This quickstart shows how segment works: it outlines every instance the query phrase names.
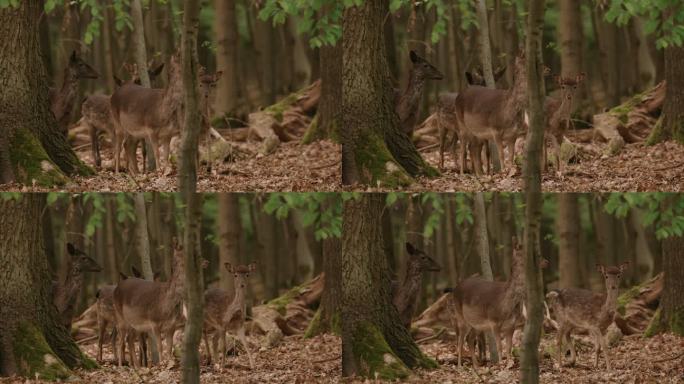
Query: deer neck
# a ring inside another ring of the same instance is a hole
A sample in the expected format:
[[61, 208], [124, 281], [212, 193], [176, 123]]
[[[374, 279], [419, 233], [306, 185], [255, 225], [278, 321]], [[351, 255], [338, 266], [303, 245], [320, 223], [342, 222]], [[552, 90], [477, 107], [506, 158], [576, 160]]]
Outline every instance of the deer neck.
[[411, 107], [407, 109], [413, 109], [418, 107], [421, 100], [424, 88], [425, 80], [419, 76], [418, 71], [411, 70], [409, 77], [409, 81], [406, 89], [403, 95], [402, 100], [405, 105], [405, 109], [408, 107]]
[[62, 312], [66, 307], [66, 306], [76, 298], [79, 291], [82, 285], [83, 279], [83, 275], [79, 269], [71, 267], [70, 266], [69, 271], [61, 285], [59, 287], [59, 296], [60, 305], [57, 306]]
[[164, 92], [163, 101], [162, 101], [166, 110], [170, 112], [175, 111], [181, 107], [182, 103], [183, 88], [183, 84], [182, 79], [180, 73], [173, 73], [168, 85]]
[[244, 322], [246, 315], [246, 310], [245, 289], [240, 287], [236, 285], [234, 291], [235, 293], [232, 300], [229, 304], [225, 314], [224, 313], [223, 322], [228, 325], [234, 318], [236, 313], [239, 313], [241, 322]]
[[602, 307], [602, 310], [609, 314], [615, 312], [617, 308], [617, 301], [619, 294], [619, 290], [615, 289], [615, 290], [608, 289], [606, 293], [606, 299]]
[[402, 292], [404, 297], [408, 299], [407, 303], [410, 302], [418, 296], [421, 288], [422, 272], [418, 263], [413, 263], [409, 262], [407, 266], [406, 274], [400, 289]]
[[526, 80], [525, 76], [518, 75], [516, 79], [512, 88], [507, 90], [506, 99], [504, 110], [514, 116], [517, 115], [524, 110], [525, 106], [527, 103], [527, 87]]

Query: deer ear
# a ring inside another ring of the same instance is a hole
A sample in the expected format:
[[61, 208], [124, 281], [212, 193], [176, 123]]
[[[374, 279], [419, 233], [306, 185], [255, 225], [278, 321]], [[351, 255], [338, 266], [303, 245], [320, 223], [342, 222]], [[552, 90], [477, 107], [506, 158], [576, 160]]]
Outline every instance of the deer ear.
[[223, 72], [224, 71], [217, 71], [215, 74], [215, 81], [219, 81], [222, 76]]
[[405, 248], [406, 246], [406, 251], [411, 255], [416, 253], [416, 249], [415, 248], [411, 243], [407, 242], [406, 241]]
[[128, 278], [128, 276], [121, 272], [119, 272], [119, 276], [120, 280], [127, 280]]
[[70, 56], [70, 61], [75, 62], [77, 59], [77, 54], [76, 50], [73, 50]]
[[131, 266], [131, 271], [134, 277], [139, 278], [141, 278], [142, 274], [135, 266]]
[[257, 268], [257, 263], [255, 262], [248, 264], [248, 270], [251, 272], [255, 271]]
[[410, 53], [410, 58], [412, 62], [413, 63], [417, 63], [419, 61], [419, 57], [416, 53], [415, 51], [411, 50]]
[[224, 266], [228, 272], [232, 274], [234, 271], [232, 266], [231, 263], [227, 262], [223, 264], [225, 265]]
[[584, 79], [586, 75], [583, 71], [576, 76], [576, 81], [579, 85], [579, 83], [583, 82]]
[[555, 77], [554, 75], [554, 81], [559, 85], [563, 85], [563, 80], [561, 76], [556, 75]]
[[68, 252], [71, 256], [75, 256], [76, 250], [76, 249], [72, 243], [67, 243], [67, 250]]
[[630, 261], [626, 261], [619, 265], [619, 267], [618, 267], [621, 273], [629, 267], [630, 263]]
[[605, 274], [605, 268], [602, 264], [598, 263], [596, 265], [597, 270], [603, 275]]

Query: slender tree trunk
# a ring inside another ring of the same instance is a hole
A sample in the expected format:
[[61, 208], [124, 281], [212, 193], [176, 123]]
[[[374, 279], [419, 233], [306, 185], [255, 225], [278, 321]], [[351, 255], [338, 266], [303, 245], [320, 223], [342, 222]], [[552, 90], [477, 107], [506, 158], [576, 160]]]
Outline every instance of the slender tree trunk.
[[236, 1], [214, 0], [214, 5], [216, 10], [216, 14], [214, 27], [216, 35], [217, 45], [216, 59], [218, 71], [223, 71], [223, 74], [218, 84], [216, 94], [216, 104], [215, 108], [217, 113], [222, 116], [230, 113], [234, 113], [237, 104], [238, 92], [237, 62], [238, 36], [236, 9]]
[[557, 224], [559, 239], [559, 262], [560, 288], [574, 288], [579, 287], [579, 234], [580, 230], [578, 196], [572, 193], [563, 193], [558, 195], [558, 207]]
[[184, 89], [184, 126], [182, 130], [182, 142], [181, 165], [179, 175], [179, 190], [185, 206], [186, 227], [184, 233], [185, 281], [185, 291], [187, 302], [187, 317], [184, 334], [182, 363], [182, 383], [200, 383], [199, 348], [202, 334], [204, 299], [204, 287], [200, 244], [201, 212], [202, 196], [196, 193], [197, 175], [198, 138], [200, 129], [200, 122], [198, 82], [197, 37], [199, 21], [200, 0], [184, 0], [183, 29], [181, 45], [182, 59], [182, 73]]
[[678, 47], [671, 45], [665, 49], [665, 78], [667, 85], [666, 94], [661, 118], [649, 138], [649, 142], [653, 143], [667, 139], [673, 139], [684, 145], [684, 78], [681, 74], [681, 69], [684, 65], [684, 47]]
[[346, 201], [343, 214], [342, 263], [342, 376], [360, 375], [366, 377], [390, 380], [408, 376], [412, 367], [435, 367], [436, 363], [422, 354], [406, 329], [400, 322], [398, 313], [391, 300], [390, 283], [391, 274], [383, 247], [381, 218], [386, 196], [382, 194], [363, 194], [360, 198]]
[[141, 266], [143, 275], [146, 280], [152, 281], [154, 274], [151, 265], [150, 247], [147, 220], [147, 211], [143, 193], [137, 193], [133, 195], [136, 217], [136, 243], [138, 248], [138, 252], [141, 262]]
[[524, 241], [525, 263], [525, 271], [527, 319], [525, 325], [522, 345], [521, 374], [521, 382], [525, 384], [539, 383], [539, 355], [538, 348], [541, 335], [543, 316], [543, 284], [541, 270], [541, 257], [539, 245], [542, 203], [540, 154], [542, 150], [545, 119], [543, 110], [544, 96], [543, 60], [541, 55], [543, 22], [545, 7], [545, 0], [528, 0], [528, 24], [526, 46], [530, 125], [526, 142], [526, 155], [523, 169], [524, 187], [526, 197], [525, 214], [525, 237]]
[[[577, 75], [582, 72], [582, 41], [583, 37], [581, 15], [581, 2], [576, 0], [559, 0], [559, 8], [560, 18], [558, 28], [559, 43], [561, 47], [560, 51], [561, 63], [561, 76], [568, 78], [573, 78]], [[585, 93], [578, 90], [577, 95], [581, 97]]]
[[0, 96], [0, 183], [15, 181], [20, 183], [47, 186], [61, 185], [67, 181], [66, 175], [78, 174], [85, 175], [92, 174], [91, 170], [80, 161], [63, 135], [56, 134], [60, 129], [50, 108], [47, 76], [42, 58], [39, 37], [39, 20], [43, 11], [43, 2], [39, 0], [24, 0], [16, 7], [11, 6], [0, 9], [0, 36], [12, 36], [0, 40], [0, 87], [3, 91]]
[[310, 324], [305, 334], [305, 337], [311, 337], [323, 333], [329, 332], [340, 335], [341, 331], [341, 310], [340, 306], [342, 291], [342, 274], [341, 239], [337, 238], [330, 238], [322, 241], [323, 255], [323, 265], [325, 280], [325, 284], [321, 299], [321, 304], [315, 317]]
[[[219, 232], [219, 268], [223, 268], [224, 263], [231, 263], [233, 266], [239, 264], [240, 244], [239, 245], [241, 225], [239, 210], [238, 194], [230, 193], [223, 193], [218, 195], [219, 210], [217, 219]], [[233, 279], [232, 274], [220, 273], [220, 287], [232, 293], [234, 288]]]
[[0, 323], [0, 376], [18, 375], [31, 379], [37, 377], [48, 380], [67, 379], [71, 374], [70, 368], [80, 367], [93, 368], [95, 364], [85, 357], [62, 324], [52, 301], [53, 292], [43, 240], [42, 220], [45, 209], [45, 194], [23, 194], [15, 198], [0, 201], [0, 242], [2, 254], [0, 289]]
[[339, 129], [342, 124], [341, 105], [340, 100], [342, 100], [342, 42], [338, 41], [335, 46], [324, 45], [319, 49], [321, 82], [321, 95], [317, 115], [311, 123], [305, 135], [302, 139], [303, 144], [307, 144], [319, 139], [329, 138], [335, 140], [340, 140], [340, 134]]
[[388, 13], [388, 0], [380, 0], [346, 8], [343, 17], [343, 70], [342, 103], [343, 126], [342, 135], [342, 172], [343, 184], [361, 183], [376, 186], [392, 187], [400, 185], [408, 185], [411, 181], [410, 176], [425, 175], [435, 175], [436, 171], [423, 161], [409, 137], [401, 131], [398, 117], [394, 109], [393, 90], [384, 43], [384, 20]]

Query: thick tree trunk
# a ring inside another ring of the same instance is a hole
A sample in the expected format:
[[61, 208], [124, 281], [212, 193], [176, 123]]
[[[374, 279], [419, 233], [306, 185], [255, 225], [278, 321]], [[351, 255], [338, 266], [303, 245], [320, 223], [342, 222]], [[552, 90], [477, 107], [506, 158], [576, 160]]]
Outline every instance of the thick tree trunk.
[[560, 277], [559, 288], [575, 288], [579, 287], [579, 238], [580, 228], [578, 198], [577, 194], [569, 193], [563, 193], [558, 195], [558, 206], [557, 225], [559, 237], [559, 275]]
[[214, 0], [216, 14], [214, 28], [215, 30], [217, 43], [216, 62], [218, 71], [223, 71], [223, 75], [219, 81], [216, 92], [216, 103], [215, 107], [217, 114], [223, 116], [234, 113], [237, 104], [238, 92], [237, 62], [238, 36], [236, 9], [236, 1]]
[[665, 240], [663, 246], [663, 256], [664, 286], [660, 311], [660, 330], [670, 331], [680, 336], [684, 336], [684, 237], [672, 237]]
[[342, 370], [343, 376], [358, 375], [371, 378], [394, 379], [408, 376], [410, 372], [407, 367], [435, 367], [436, 363], [422, 354], [406, 329], [400, 322], [398, 313], [392, 302], [390, 287], [390, 272], [383, 246], [381, 218], [385, 203], [385, 194], [364, 194], [358, 199], [345, 201], [343, 218], [342, 261]]
[[653, 143], [667, 139], [673, 139], [684, 145], [684, 78], [681, 74], [681, 69], [684, 64], [684, 47], [669, 46], [665, 51], [665, 66], [666, 94], [664, 103], [662, 116], [649, 138], [649, 142]]
[[542, 150], [545, 119], [543, 108], [544, 96], [543, 60], [541, 55], [543, 22], [545, 7], [545, 0], [529, 0], [529, 9], [526, 45], [530, 125], [526, 142], [526, 155], [523, 170], [525, 197], [525, 231], [524, 238], [526, 300], [527, 314], [522, 345], [521, 374], [521, 383], [532, 384], [539, 382], [539, 354], [538, 350], [541, 334], [543, 318], [543, 284], [541, 271], [540, 232], [542, 203], [540, 154]]
[[41, 54], [38, 23], [44, 8], [41, 0], [24, 0], [16, 7], [11, 6], [0, 9], [0, 36], [12, 36], [0, 40], [0, 87], [3, 91], [0, 96], [0, 183], [15, 181], [24, 184], [36, 184], [42, 186], [61, 185], [67, 181], [66, 175], [78, 174], [87, 175], [93, 172], [80, 161], [63, 136], [56, 134], [60, 129], [50, 109], [48, 82]]
[[65, 379], [71, 375], [70, 368], [80, 367], [91, 368], [96, 365], [82, 354], [61, 322], [52, 301], [51, 277], [48, 271], [48, 264], [43, 241], [42, 219], [45, 208], [45, 195], [37, 194], [24, 194], [16, 198], [8, 200], [0, 200], [0, 211], [4, 212], [0, 217], [0, 247], [3, 251], [0, 268], [0, 311], [0, 376], [20, 375], [31, 379], [36, 378], [50, 380]]
[[183, 30], [181, 46], [182, 58], [182, 73], [184, 89], [184, 126], [182, 130], [182, 143], [181, 164], [179, 174], [179, 190], [185, 206], [186, 225], [184, 234], [185, 270], [185, 286], [187, 313], [183, 344], [182, 383], [200, 383], [199, 346], [202, 334], [204, 298], [204, 288], [200, 247], [201, 206], [202, 196], [196, 193], [197, 185], [197, 171], [198, 139], [200, 131], [200, 115], [198, 101], [198, 76], [197, 37], [199, 21], [200, 0], [184, 0]]
[[[218, 223], [219, 249], [219, 268], [223, 268], [224, 263], [230, 263], [233, 265], [239, 265], [241, 220], [240, 222], [238, 195], [233, 193], [224, 193], [218, 195], [219, 210], [217, 219]], [[232, 274], [220, 273], [220, 287], [230, 292], [233, 292], [234, 286]]]
[[343, 184], [361, 183], [375, 186], [379, 184], [385, 187], [391, 187], [410, 184], [411, 176], [424, 175], [435, 175], [436, 171], [423, 161], [409, 137], [400, 130], [399, 120], [394, 109], [393, 89], [384, 44], [383, 27], [388, 11], [387, 0], [366, 2], [361, 5], [346, 8], [343, 17], [343, 64], [342, 109], [344, 128], [341, 133], [343, 146], [342, 159]]

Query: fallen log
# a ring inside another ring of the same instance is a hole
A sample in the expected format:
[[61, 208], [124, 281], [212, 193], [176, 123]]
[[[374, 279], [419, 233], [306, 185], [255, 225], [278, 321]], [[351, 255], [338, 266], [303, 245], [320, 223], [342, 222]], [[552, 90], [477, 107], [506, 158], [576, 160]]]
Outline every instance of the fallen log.
[[615, 316], [615, 323], [624, 335], [638, 334], [642, 333], [646, 330], [658, 307], [663, 288], [663, 274], [662, 272], [651, 279], [631, 289], [619, 296], [617, 303], [617, 309], [618, 315]]

